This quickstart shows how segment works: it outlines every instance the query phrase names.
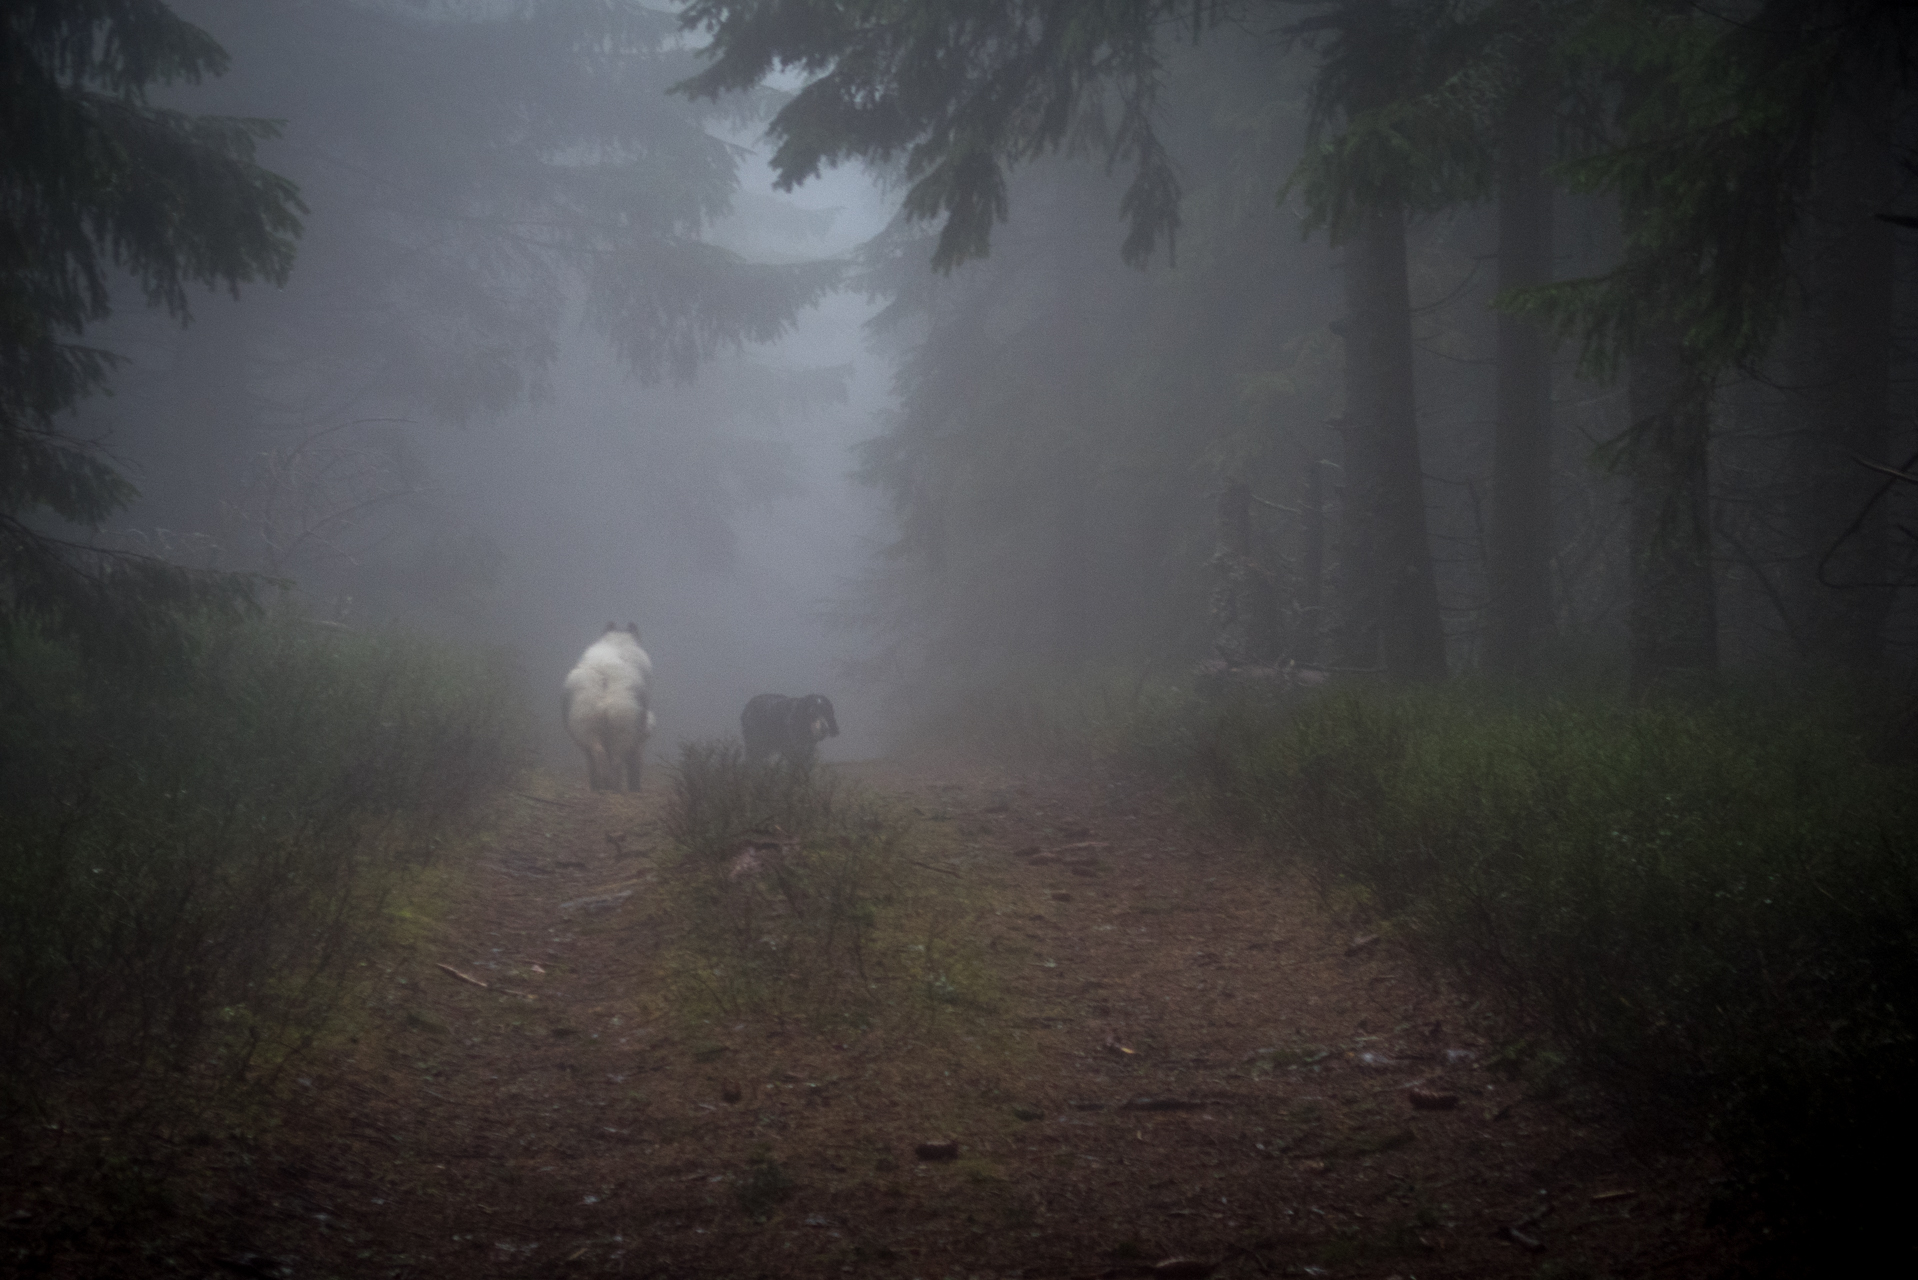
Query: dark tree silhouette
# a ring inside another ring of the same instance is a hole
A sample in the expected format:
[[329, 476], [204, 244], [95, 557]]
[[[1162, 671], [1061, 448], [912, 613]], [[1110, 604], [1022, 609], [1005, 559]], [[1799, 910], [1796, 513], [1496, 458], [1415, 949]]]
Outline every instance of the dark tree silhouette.
[[293, 184], [253, 163], [255, 143], [275, 132], [265, 120], [190, 115], [149, 103], [152, 86], [199, 82], [226, 70], [227, 55], [209, 36], [155, 0], [18, 0], [0, 23], [0, 311], [0, 607], [9, 616], [29, 615], [70, 634], [121, 644], [163, 623], [163, 605], [191, 602], [234, 604], [249, 594], [242, 579], [193, 573], [149, 557], [93, 550], [49, 533], [46, 518], [92, 528], [131, 500], [133, 488], [92, 443], [67, 433], [63, 417], [80, 399], [105, 387], [116, 360], [110, 353], [81, 343], [82, 332], [111, 313], [111, 276], [122, 271], [136, 282], [149, 304], [185, 321], [192, 285], [236, 289], [243, 281], [284, 281], [293, 258], [301, 207]]

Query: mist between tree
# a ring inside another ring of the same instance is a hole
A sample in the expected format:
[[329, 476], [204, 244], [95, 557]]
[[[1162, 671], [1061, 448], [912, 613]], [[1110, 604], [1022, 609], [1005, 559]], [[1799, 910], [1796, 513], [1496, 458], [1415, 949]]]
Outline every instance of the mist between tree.
[[[16, 93], [41, 130], [1, 165], [23, 230], [9, 273], [0, 524], [9, 725], [103, 717], [141, 662], [193, 675], [206, 627], [426, 641], [505, 656], [464, 694], [487, 703], [509, 678], [535, 708], [530, 748], [577, 769], [550, 707], [565, 671], [608, 622], [637, 624], [656, 671], [657, 751], [727, 736], [755, 693], [828, 693], [844, 727], [827, 760], [927, 744], [1009, 754], [1022, 743], [1165, 768], [1256, 832], [1296, 835], [1302, 724], [1353, 705], [1371, 737], [1332, 763], [1398, 807], [1356, 839], [1368, 859], [1471, 825], [1438, 802], [1440, 765], [1401, 742], [1433, 696], [1483, 699], [1432, 741], [1524, 740], [1572, 688], [1615, 742], [1640, 742], [1640, 715], [1719, 762], [1714, 804], [1752, 784], [1727, 707], [1782, 688], [1778, 732], [1826, 733], [1874, 781], [1910, 781], [1914, 578], [1912, 17], [1898, 5], [1764, 0], [1738, 6], [1338, 0], [1302, 4], [982, 2], [952, 31], [854, 6], [690, 4], [192, 0], [79, 10], [40, 0], [7, 17], [8, 56], [47, 73]], [[1423, 927], [1458, 883], [1403, 885], [1338, 841], [1314, 847], [1380, 916]], [[1890, 805], [1840, 842], [1844, 874], [1891, 892], [1910, 878], [1909, 815]], [[1841, 952], [1843, 929], [1824, 916], [1781, 947]], [[1648, 765], [1617, 803], [1635, 823], [1659, 791]], [[1539, 815], [1547, 801], [1485, 784], [1484, 803]], [[1908, 1047], [1910, 1011], [1895, 999], [1878, 1031]], [[1053, 714], [1090, 688], [1105, 719]], [[1697, 876], [1734, 875], [1718, 845]], [[1531, 697], [1526, 719], [1483, 709]]]
[[[518, 651], [534, 684], [551, 680], [608, 617], [636, 621], [661, 654], [668, 736], [714, 733], [763, 689], [913, 699], [1033, 664], [1275, 662], [1400, 673], [1526, 669], [1560, 648], [1630, 660], [1640, 687], [1714, 669], [1897, 662], [1910, 649], [1897, 528], [1911, 488], [1858, 462], [1896, 463], [1903, 358], [1891, 340], [1900, 247], [1873, 210], [1898, 206], [1894, 102], [1821, 110], [1793, 226], [1774, 233], [1792, 278], [1763, 349], [1711, 348], [1701, 319], [1663, 356], [1605, 366], [1643, 321], [1566, 290], [1522, 295], [1539, 325], [1487, 305], [1501, 288], [1616, 279], [1673, 250], [1630, 219], [1589, 172], [1630, 110], [1563, 104], [1526, 80], [1528, 120], [1563, 117], [1554, 137], [1506, 135], [1495, 110], [1522, 49], [1581, 34], [1571, 15], [1464, 15], [1361, 5], [1312, 34], [1255, 16], [1157, 44], [1151, 148], [1131, 137], [1125, 95], [1087, 91], [1073, 132], [982, 137], [1004, 188], [955, 177], [930, 195], [909, 161], [871, 151], [880, 187], [843, 169], [779, 196], [735, 148], [808, 105], [774, 90], [699, 100], [667, 91], [704, 65], [666, 17], [626, 6], [310, 5], [298, 17], [210, 2], [184, 6], [232, 55], [224, 76], [162, 91], [185, 108], [280, 120], [258, 162], [299, 182], [304, 230], [285, 286], [195, 299], [191, 326], [124, 304], [92, 337], [128, 360], [70, 434], [104, 441], [141, 496], [107, 523], [110, 537], [188, 564], [283, 577], [335, 621], [396, 618]], [[1372, 148], [1411, 109], [1425, 111], [1427, 166], [1380, 177]], [[1408, 40], [1401, 95], [1336, 79], [1384, 54], [1372, 14]], [[901, 221], [854, 250], [900, 190], [930, 221]], [[1659, 376], [1692, 398], [1678, 418], [1643, 409]], [[841, 751], [876, 750], [877, 710], [860, 707]], [[1174, 187], [1145, 200], [1133, 169], [1152, 159]], [[1542, 325], [1594, 326], [1590, 342], [1545, 343]], [[954, 211], [972, 198], [968, 253], [954, 253]], [[1246, 518], [1218, 515], [1227, 484], [1245, 485]], [[1603, 68], [1567, 65], [1568, 93]]]
[[[322, 618], [356, 627], [400, 620], [470, 644], [510, 646], [532, 688], [552, 687], [609, 618], [637, 621], [662, 668], [656, 696], [668, 739], [723, 733], [753, 693], [838, 690], [837, 642], [815, 616], [856, 562], [877, 506], [844, 479], [884, 379], [855, 336], [867, 309], [855, 295], [830, 293], [842, 251], [883, 221], [868, 183], [800, 201], [773, 197], [742, 150], [760, 109], [695, 110], [665, 90], [697, 67], [666, 16], [631, 5], [446, 8], [331, 3], [292, 11], [216, 2], [178, 8], [220, 38], [233, 60], [227, 76], [171, 95], [184, 108], [282, 120], [258, 161], [297, 180], [306, 211], [297, 262], [284, 287], [196, 298], [190, 327], [123, 305], [98, 337], [128, 357], [109, 398], [85, 405], [75, 433], [104, 439], [141, 494], [106, 530], [119, 544], [205, 567], [285, 578]], [[847, 751], [876, 750], [872, 715], [848, 716]], [[555, 723], [541, 733], [555, 756], [570, 751]]]

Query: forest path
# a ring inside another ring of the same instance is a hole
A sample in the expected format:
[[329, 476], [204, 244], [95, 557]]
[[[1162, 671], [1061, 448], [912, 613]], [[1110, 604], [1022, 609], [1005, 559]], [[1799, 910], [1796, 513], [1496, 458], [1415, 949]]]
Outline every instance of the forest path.
[[[991, 1008], [940, 1030], [859, 1036], [742, 1020], [689, 1028], [665, 1001], [658, 966], [671, 925], [648, 896], [670, 858], [656, 825], [665, 780], [656, 772], [645, 796], [599, 795], [543, 778], [450, 891], [442, 914], [392, 957], [356, 1043], [310, 1064], [265, 1151], [219, 1210], [251, 1248], [215, 1260], [229, 1272], [307, 1276], [1125, 1276], [1177, 1257], [1215, 1265], [1218, 1277], [1291, 1274], [1354, 1277], [1709, 1275], [1724, 1259], [1702, 1225], [1708, 1189], [1699, 1161], [1636, 1154], [1618, 1133], [1491, 1071], [1465, 1012], [1412, 979], [1392, 946], [1337, 930], [1319, 899], [1249, 852], [1199, 833], [1152, 790], [1090, 771], [1022, 774], [976, 765], [859, 764], [838, 770], [919, 813], [916, 854], [966, 892]], [[1459, 1097], [1447, 1111], [1410, 1106], [1413, 1088]], [[957, 1160], [918, 1159], [919, 1143], [957, 1141]]]

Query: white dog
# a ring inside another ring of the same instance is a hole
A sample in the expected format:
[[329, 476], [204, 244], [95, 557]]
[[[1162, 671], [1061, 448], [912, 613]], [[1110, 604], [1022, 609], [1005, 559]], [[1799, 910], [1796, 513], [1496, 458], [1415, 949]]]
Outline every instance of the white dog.
[[649, 707], [652, 663], [640, 645], [637, 625], [620, 628], [609, 622], [606, 633], [586, 650], [564, 682], [563, 715], [569, 734], [587, 756], [590, 786], [595, 790], [640, 790], [643, 750], [657, 722]]

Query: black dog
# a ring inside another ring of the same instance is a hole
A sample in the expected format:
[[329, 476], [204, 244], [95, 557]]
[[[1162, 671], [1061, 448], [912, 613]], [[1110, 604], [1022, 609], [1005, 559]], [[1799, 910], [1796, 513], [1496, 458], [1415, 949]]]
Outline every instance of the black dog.
[[812, 760], [818, 741], [840, 734], [831, 701], [823, 695], [815, 694], [796, 699], [774, 694], [762, 694], [751, 699], [742, 713], [741, 730], [748, 758], [757, 762], [776, 752], [790, 763], [805, 763]]

